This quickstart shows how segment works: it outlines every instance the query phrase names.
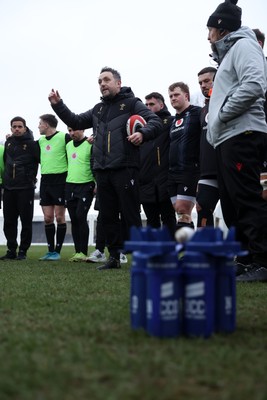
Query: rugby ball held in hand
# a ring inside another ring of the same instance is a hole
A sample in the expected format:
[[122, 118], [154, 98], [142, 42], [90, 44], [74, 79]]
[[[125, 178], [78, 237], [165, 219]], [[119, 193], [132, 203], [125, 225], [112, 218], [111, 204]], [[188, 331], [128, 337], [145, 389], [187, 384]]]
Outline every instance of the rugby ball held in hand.
[[138, 115], [132, 115], [127, 121], [126, 125], [127, 135], [129, 136], [136, 132], [138, 132], [140, 128], [144, 127], [146, 125], [146, 121], [145, 120], [142, 116]]

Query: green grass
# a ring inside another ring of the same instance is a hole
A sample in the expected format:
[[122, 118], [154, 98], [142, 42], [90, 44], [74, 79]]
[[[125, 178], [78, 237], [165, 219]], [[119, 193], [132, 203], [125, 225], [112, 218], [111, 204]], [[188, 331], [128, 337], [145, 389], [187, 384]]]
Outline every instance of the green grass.
[[[237, 289], [237, 330], [231, 335], [217, 334], [208, 339], [189, 339], [184, 337], [173, 339], [159, 339], [150, 337], [144, 332], [131, 330], [129, 320], [129, 309], [130, 265], [125, 265], [118, 271], [97, 271], [94, 264], [66, 262], [73, 251], [72, 247], [64, 247], [62, 252], [63, 260], [56, 262], [38, 262], [38, 258], [46, 252], [46, 247], [33, 246], [26, 261], [0, 261], [0, 399], [33, 400], [96, 400], [100, 399], [173, 400], [194, 399], [217, 400], [267, 400], [267, 317], [266, 312], [267, 284], [238, 284]], [[1, 255], [6, 250], [0, 247]]]

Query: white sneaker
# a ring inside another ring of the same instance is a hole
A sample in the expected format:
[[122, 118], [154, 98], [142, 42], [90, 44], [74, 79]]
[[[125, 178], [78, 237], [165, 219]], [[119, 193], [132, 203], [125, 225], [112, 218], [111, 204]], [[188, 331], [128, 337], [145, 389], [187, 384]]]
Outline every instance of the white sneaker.
[[128, 261], [127, 256], [125, 254], [121, 253], [120, 254], [120, 263], [123, 264], [127, 263]]
[[89, 255], [89, 257], [87, 257], [86, 262], [103, 262], [107, 261], [107, 259], [105, 253], [101, 253], [98, 249], [96, 250]]

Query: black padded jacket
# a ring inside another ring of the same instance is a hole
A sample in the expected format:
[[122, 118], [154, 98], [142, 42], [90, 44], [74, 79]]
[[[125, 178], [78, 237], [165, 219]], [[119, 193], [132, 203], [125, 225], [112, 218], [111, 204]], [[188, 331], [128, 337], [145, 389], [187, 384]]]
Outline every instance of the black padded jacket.
[[139, 178], [140, 186], [140, 197], [141, 203], [155, 203], [157, 200], [162, 201], [169, 199], [168, 188], [169, 151], [170, 141], [170, 128], [174, 118], [165, 106], [163, 109], [156, 113], [161, 118], [163, 125], [162, 133], [154, 140], [142, 144], [140, 148], [140, 159], [141, 165]]
[[93, 168], [95, 171], [100, 170], [114, 170], [129, 167], [139, 168], [139, 147], [132, 144], [127, 140], [126, 124], [128, 119], [131, 115], [137, 114], [142, 116], [146, 120], [147, 124], [139, 130], [143, 135], [143, 141], [153, 139], [161, 132], [162, 126], [160, 118], [150, 111], [141, 100], [135, 97], [130, 87], [122, 87], [119, 93], [110, 99], [104, 99], [90, 110], [80, 114], [75, 114], [71, 112], [62, 100], [52, 107], [60, 119], [69, 126], [75, 129], [82, 129], [93, 128], [94, 141], [93, 148]]
[[3, 187], [8, 190], [27, 189], [34, 188], [36, 184], [36, 178], [40, 156], [39, 147], [33, 138], [32, 132], [28, 128], [25, 134], [21, 136], [11, 136], [5, 141], [4, 160], [5, 167], [4, 168]]

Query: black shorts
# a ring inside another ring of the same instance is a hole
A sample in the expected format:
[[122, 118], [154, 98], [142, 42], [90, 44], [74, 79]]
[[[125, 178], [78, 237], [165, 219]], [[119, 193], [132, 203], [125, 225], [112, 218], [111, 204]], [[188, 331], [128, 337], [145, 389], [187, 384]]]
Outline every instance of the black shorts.
[[66, 206], [67, 206], [69, 202], [74, 201], [72, 200], [82, 199], [84, 204], [89, 206], [90, 207], [94, 194], [95, 182], [92, 181], [87, 183], [81, 184], [70, 183], [66, 183], [65, 188], [65, 198]]
[[53, 185], [45, 184], [41, 182], [40, 189], [40, 205], [43, 206], [49, 206], [60, 205], [64, 206], [65, 204], [65, 183], [63, 184]]
[[199, 178], [199, 173], [193, 172], [183, 172], [172, 174], [174, 173], [169, 172], [168, 179], [168, 192], [173, 204], [177, 199], [181, 199], [190, 201], [195, 202], [197, 186]]

